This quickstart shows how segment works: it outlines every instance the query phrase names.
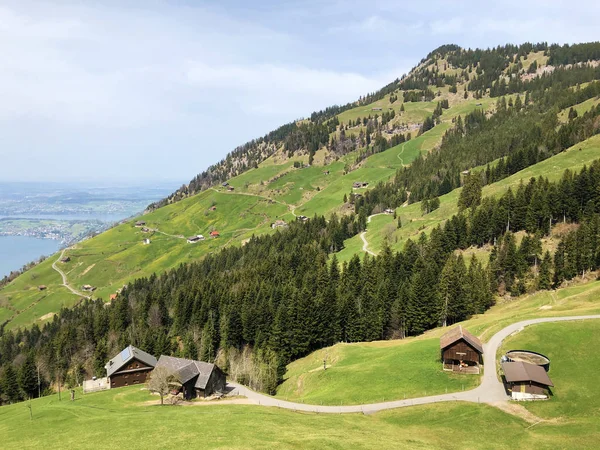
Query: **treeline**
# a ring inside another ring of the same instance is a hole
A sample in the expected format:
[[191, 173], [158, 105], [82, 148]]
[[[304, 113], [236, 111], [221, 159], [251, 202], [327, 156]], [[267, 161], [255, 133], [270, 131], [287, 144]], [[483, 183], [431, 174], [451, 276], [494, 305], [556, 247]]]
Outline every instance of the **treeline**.
[[[341, 250], [344, 241], [365, 227], [357, 217], [334, 217], [328, 222], [322, 217], [291, 224], [288, 230], [252, 240], [243, 247], [228, 248], [199, 262], [181, 266], [162, 275], [135, 280], [108, 307], [99, 302], [87, 301], [72, 309], [63, 309], [53, 321], [42, 328], [3, 332], [0, 338], [1, 396], [6, 401], [17, 400], [11, 392], [20, 392], [18, 399], [38, 393], [14, 389], [14, 373], [19, 373], [27, 355], [35, 355], [35, 365], [40, 367], [44, 385], [58, 382], [73, 385], [92, 375], [103, 376], [106, 360], [130, 343], [154, 354], [172, 354], [211, 361], [216, 360], [227, 370], [230, 356], [251, 347], [254, 360], [261, 363], [264, 375], [260, 387], [273, 393], [289, 361], [339, 341], [360, 341], [401, 337], [418, 334], [443, 322], [450, 323], [484, 311], [493, 301], [488, 274], [475, 258], [465, 270], [456, 269], [453, 277], [464, 289], [459, 296], [443, 303], [437, 288], [445, 262], [456, 248], [457, 240], [438, 227], [429, 238], [424, 235], [416, 243], [410, 242], [397, 254], [386, 248], [379, 257], [354, 258], [340, 267], [335, 257], [328, 263], [328, 254]], [[463, 306], [451, 308], [457, 301]]]
[[563, 65], [580, 63], [595, 60], [600, 60], [600, 42], [596, 41], [597, 42], [584, 43], [571, 45], [567, 44], [562, 46], [554, 45], [550, 47], [548, 64], [555, 65]]

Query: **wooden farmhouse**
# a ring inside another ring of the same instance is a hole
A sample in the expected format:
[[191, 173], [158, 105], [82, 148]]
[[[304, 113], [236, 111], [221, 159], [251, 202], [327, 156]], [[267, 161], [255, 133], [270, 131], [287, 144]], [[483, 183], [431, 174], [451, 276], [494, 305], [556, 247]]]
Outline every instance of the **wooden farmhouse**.
[[144, 221], [138, 221], [135, 223], [135, 227], [142, 227], [146, 225], [146, 222]]
[[107, 376], [111, 388], [126, 386], [137, 384], [145, 383], [148, 375], [156, 365], [157, 361], [155, 357], [135, 347], [130, 345], [109, 361], [105, 366], [107, 372]]
[[219, 237], [220, 235], [221, 234], [217, 231], [211, 231], [210, 233], [210, 237], [215, 238]]
[[483, 362], [483, 346], [480, 340], [465, 329], [460, 325], [446, 332], [440, 339], [441, 357], [444, 370], [452, 371], [461, 373], [480, 374], [480, 366]]
[[165, 368], [173, 374], [176, 380], [180, 391], [185, 399], [189, 399], [197, 397], [208, 397], [217, 392], [225, 392], [226, 380], [225, 375], [218, 366], [205, 362], [173, 357], [169, 356], [161, 355], [156, 366]]
[[544, 367], [523, 362], [503, 362], [502, 367], [507, 387], [511, 394], [512, 400], [531, 400], [548, 399], [550, 391], [549, 388], [554, 387]]

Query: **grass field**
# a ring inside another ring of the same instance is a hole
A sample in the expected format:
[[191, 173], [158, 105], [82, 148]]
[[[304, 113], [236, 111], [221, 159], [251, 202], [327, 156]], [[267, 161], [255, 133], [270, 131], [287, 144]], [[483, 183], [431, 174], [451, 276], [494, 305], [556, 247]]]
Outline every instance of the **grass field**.
[[[290, 364], [284, 379], [277, 392], [279, 398], [309, 403], [330, 405], [368, 403], [406, 398], [458, 391], [476, 386], [479, 382], [479, 376], [460, 376], [442, 372], [439, 361], [439, 338], [447, 329], [437, 328], [419, 336], [401, 340], [379, 341], [368, 343], [340, 344], [317, 351]], [[486, 312], [462, 323], [465, 328], [477, 335], [485, 342], [495, 333], [512, 323], [531, 318], [569, 315], [600, 314], [600, 281], [594, 281], [575, 285], [555, 291], [542, 291], [535, 294], [500, 302]], [[327, 361], [328, 369], [323, 372], [323, 358]], [[594, 326], [600, 330], [600, 322]], [[600, 359], [595, 366], [600, 367]]]
[[[82, 396], [78, 391], [76, 401], [59, 401], [56, 395], [32, 401], [33, 421], [29, 420], [29, 412], [24, 403], [0, 407], [0, 431], [3, 449], [27, 449], [31, 448], [60, 449], [67, 448], [112, 449], [133, 445], [154, 449], [191, 447], [212, 449], [297, 448], [365, 449], [376, 448], [443, 448], [454, 449], [477, 448], [516, 449], [541, 448], [589, 448], [598, 438], [597, 427], [582, 432], [580, 418], [563, 424], [542, 424], [531, 428], [529, 423], [490, 406], [458, 403], [430, 405], [385, 412], [367, 416], [361, 414], [343, 415], [305, 414], [265, 407], [245, 405], [175, 406], [150, 406], [145, 403], [154, 398], [136, 386]], [[465, 424], [478, 432], [464, 433]]]
[[544, 419], [569, 420], [576, 418], [585, 420], [590, 427], [595, 426], [596, 431], [600, 431], [600, 411], [598, 407], [600, 397], [597, 385], [598, 381], [598, 368], [600, 368], [600, 354], [594, 350], [600, 340], [600, 320], [590, 320], [577, 322], [540, 324], [529, 327], [506, 340], [502, 348], [502, 354], [511, 349], [530, 349], [548, 356], [551, 361], [549, 375], [554, 384], [553, 395], [550, 400], [545, 402], [524, 403], [528, 410]]
[[[394, 399], [411, 398], [470, 389], [478, 385], [480, 377], [476, 375], [464, 376], [442, 371], [439, 359], [439, 338], [418, 340], [386, 341], [352, 344], [339, 344], [316, 352], [289, 365], [285, 381], [278, 389], [277, 397], [293, 401], [301, 400], [307, 403], [332, 405], [369, 403]], [[323, 370], [323, 359], [327, 360], [328, 370]]]
[[[529, 327], [507, 340], [504, 348], [530, 348], [545, 354], [551, 358], [550, 375], [555, 385], [553, 398], [546, 402], [522, 404], [531, 412], [544, 420], [534, 426], [517, 416], [511, 415], [491, 406], [461, 403], [444, 403], [393, 410], [371, 415], [354, 414], [336, 415], [302, 413], [251, 405], [231, 405], [157, 406], [155, 397], [139, 386], [130, 387], [84, 395], [78, 389], [75, 402], [68, 401], [65, 394], [60, 402], [56, 394], [31, 401], [32, 421], [26, 403], [0, 407], [0, 431], [3, 449], [116, 448], [135, 443], [142, 448], [179, 448], [190, 445], [210, 449], [216, 448], [239, 449], [262, 448], [443, 448], [454, 449], [477, 448], [504, 449], [571, 449], [594, 448], [600, 439], [600, 424], [598, 406], [600, 399], [596, 375], [600, 358], [594, 348], [600, 338], [600, 323], [591, 321], [556, 324], [541, 324]], [[349, 396], [364, 386], [363, 380], [356, 379], [342, 392]], [[390, 372], [398, 366], [390, 357]], [[466, 425], [477, 432], [465, 433]], [[422, 339], [425, 346], [430, 339]], [[422, 383], [428, 382], [423, 375]]]

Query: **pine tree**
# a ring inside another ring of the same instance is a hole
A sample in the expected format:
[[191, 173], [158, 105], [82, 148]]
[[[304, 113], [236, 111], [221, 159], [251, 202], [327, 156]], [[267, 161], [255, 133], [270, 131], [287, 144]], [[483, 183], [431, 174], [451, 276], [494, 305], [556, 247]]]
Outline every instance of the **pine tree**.
[[552, 262], [552, 259], [549, 251], [546, 251], [541, 262], [540, 267], [538, 278], [538, 289], [543, 290], [550, 289], [551, 285], [551, 277], [550, 270]]
[[2, 390], [4, 395], [10, 403], [13, 403], [20, 400], [21, 396], [19, 390], [18, 378], [17, 373], [11, 364], [9, 364], [4, 368], [4, 373], [2, 379]]
[[29, 353], [25, 361], [19, 370], [18, 377], [18, 381], [21, 391], [25, 393], [26, 398], [30, 398], [34, 397], [37, 390], [37, 376], [34, 356], [33, 353]]

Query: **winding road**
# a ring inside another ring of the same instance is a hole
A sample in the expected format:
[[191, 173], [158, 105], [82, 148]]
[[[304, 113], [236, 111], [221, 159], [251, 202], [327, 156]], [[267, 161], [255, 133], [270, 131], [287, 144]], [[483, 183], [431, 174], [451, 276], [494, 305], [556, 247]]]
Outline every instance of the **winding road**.
[[[375, 255], [377, 254], [368, 249], [368, 242], [366, 239], [366, 234], [366, 230], [360, 233], [360, 237], [363, 242], [363, 246], [362, 249], [363, 251], [368, 253], [373, 256], [377, 256]], [[372, 217], [385, 214], [386, 213], [377, 213], [379, 214], [374, 214], [368, 217], [367, 220], [367, 224], [371, 222]]]
[[57, 260], [52, 263], [52, 268], [61, 275], [62, 279], [62, 285], [72, 292], [74, 294], [91, 300], [91, 297], [69, 286], [66, 275], [60, 268], [58, 268], [57, 264], [64, 256], [64, 254], [67, 249], [63, 249], [60, 255]]
[[368, 404], [341, 406], [323, 406], [298, 403], [280, 400], [273, 397], [258, 393], [242, 385], [235, 383], [227, 383], [234, 388], [233, 393], [246, 397], [254, 403], [264, 406], [277, 407], [297, 411], [337, 414], [346, 413], [359, 413], [370, 414], [380, 411], [411, 406], [452, 401], [461, 401], [491, 404], [505, 403], [509, 400], [502, 383], [498, 380], [496, 366], [496, 356], [499, 348], [504, 339], [530, 325], [542, 323], [581, 320], [600, 319], [600, 315], [552, 317], [526, 320], [509, 325], [494, 335], [484, 346], [484, 373], [481, 384], [476, 388], [467, 391], [402, 400]]

